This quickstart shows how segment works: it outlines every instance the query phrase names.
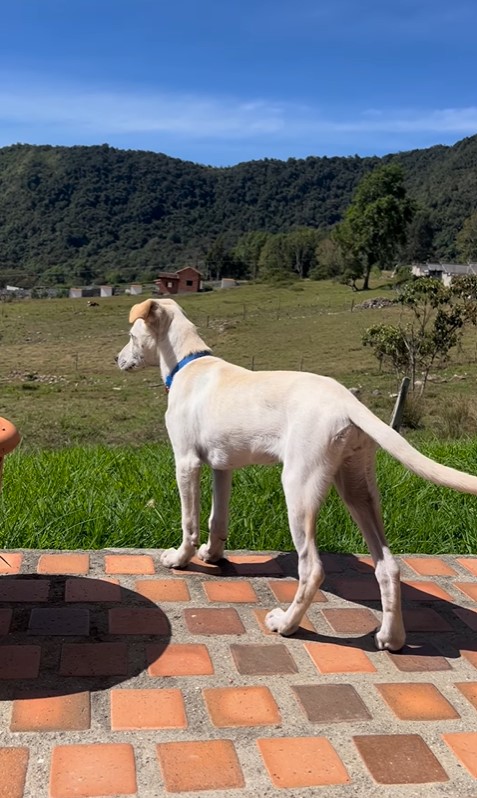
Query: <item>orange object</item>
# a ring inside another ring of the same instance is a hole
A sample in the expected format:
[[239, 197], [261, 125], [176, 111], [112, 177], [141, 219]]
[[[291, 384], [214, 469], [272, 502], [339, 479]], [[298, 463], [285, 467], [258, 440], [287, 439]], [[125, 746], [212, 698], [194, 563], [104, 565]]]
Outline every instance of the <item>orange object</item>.
[[0, 417], [0, 458], [8, 454], [17, 446], [21, 439], [17, 429], [11, 422], [4, 418]]
[[11, 422], [4, 418], [0, 417], [0, 492], [2, 485], [3, 461], [4, 456], [10, 453], [17, 446], [21, 439], [21, 437], [16, 428]]

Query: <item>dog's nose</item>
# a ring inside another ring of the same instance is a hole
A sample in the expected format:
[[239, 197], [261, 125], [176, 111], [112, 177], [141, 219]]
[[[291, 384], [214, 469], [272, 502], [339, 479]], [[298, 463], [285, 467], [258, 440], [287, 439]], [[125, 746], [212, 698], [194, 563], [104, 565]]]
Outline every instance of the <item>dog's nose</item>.
[[114, 362], [117, 363], [119, 358], [119, 356], [117, 356], [114, 358]]

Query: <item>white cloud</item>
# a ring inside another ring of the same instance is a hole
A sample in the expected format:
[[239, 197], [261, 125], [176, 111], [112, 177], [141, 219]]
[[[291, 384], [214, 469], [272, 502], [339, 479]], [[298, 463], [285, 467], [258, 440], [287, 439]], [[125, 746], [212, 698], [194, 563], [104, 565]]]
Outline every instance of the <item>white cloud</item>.
[[46, 140], [74, 133], [78, 142], [96, 137], [98, 141], [111, 137], [159, 134], [196, 140], [225, 141], [295, 141], [302, 144], [304, 140], [333, 135], [349, 138], [351, 145], [358, 134], [400, 134], [406, 137], [413, 134], [442, 134], [469, 135], [477, 132], [477, 107], [437, 109], [367, 109], [349, 116], [344, 111], [338, 116], [327, 115], [322, 109], [285, 102], [274, 102], [266, 100], [228, 98], [127, 90], [94, 90], [71, 86], [53, 86], [24, 80], [14, 81], [0, 75], [0, 123], [15, 137], [15, 130], [28, 131], [38, 140], [38, 134]]

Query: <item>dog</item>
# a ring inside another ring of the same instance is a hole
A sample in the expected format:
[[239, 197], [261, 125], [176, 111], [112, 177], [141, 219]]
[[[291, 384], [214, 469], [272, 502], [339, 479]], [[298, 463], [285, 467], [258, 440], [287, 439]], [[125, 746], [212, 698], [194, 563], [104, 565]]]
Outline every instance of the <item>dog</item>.
[[[439, 464], [418, 452], [401, 436], [367, 409], [349, 390], [331, 378], [310, 373], [287, 371], [251, 371], [214, 356], [178, 304], [173, 299], [148, 299], [133, 306], [130, 312], [130, 340], [116, 358], [120, 370], [126, 371], [158, 365], [169, 395], [165, 421], [175, 457], [176, 476], [181, 502], [183, 539], [179, 547], [164, 551], [160, 560], [167, 567], [185, 567], [195, 554], [208, 563], [222, 559], [227, 535], [229, 501], [233, 470], [249, 465], [283, 463], [282, 482], [286, 500], [290, 530], [298, 556], [299, 585], [294, 600], [286, 611], [276, 607], [266, 617], [267, 628], [283, 635], [293, 635], [324, 578], [324, 570], [315, 543], [315, 527], [318, 510], [333, 483], [364, 537], [373, 559], [382, 602], [382, 621], [374, 636], [377, 649], [400, 650], [405, 643], [405, 634], [401, 606], [399, 566], [390, 551], [385, 536], [375, 475], [375, 454], [378, 445], [423, 479], [464, 492], [477, 494], [477, 477]], [[208, 541], [199, 548], [199, 476], [203, 463], [213, 470], [213, 492]]]

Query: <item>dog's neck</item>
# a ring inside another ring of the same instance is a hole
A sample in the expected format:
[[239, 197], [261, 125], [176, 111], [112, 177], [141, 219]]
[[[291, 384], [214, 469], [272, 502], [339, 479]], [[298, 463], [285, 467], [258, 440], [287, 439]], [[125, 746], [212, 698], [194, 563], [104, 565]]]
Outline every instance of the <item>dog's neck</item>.
[[162, 380], [166, 382], [167, 377], [171, 374], [181, 360], [188, 356], [197, 352], [203, 352], [210, 349], [199, 335], [195, 326], [184, 316], [175, 314], [166, 333], [160, 342], [159, 351], [159, 362]]

